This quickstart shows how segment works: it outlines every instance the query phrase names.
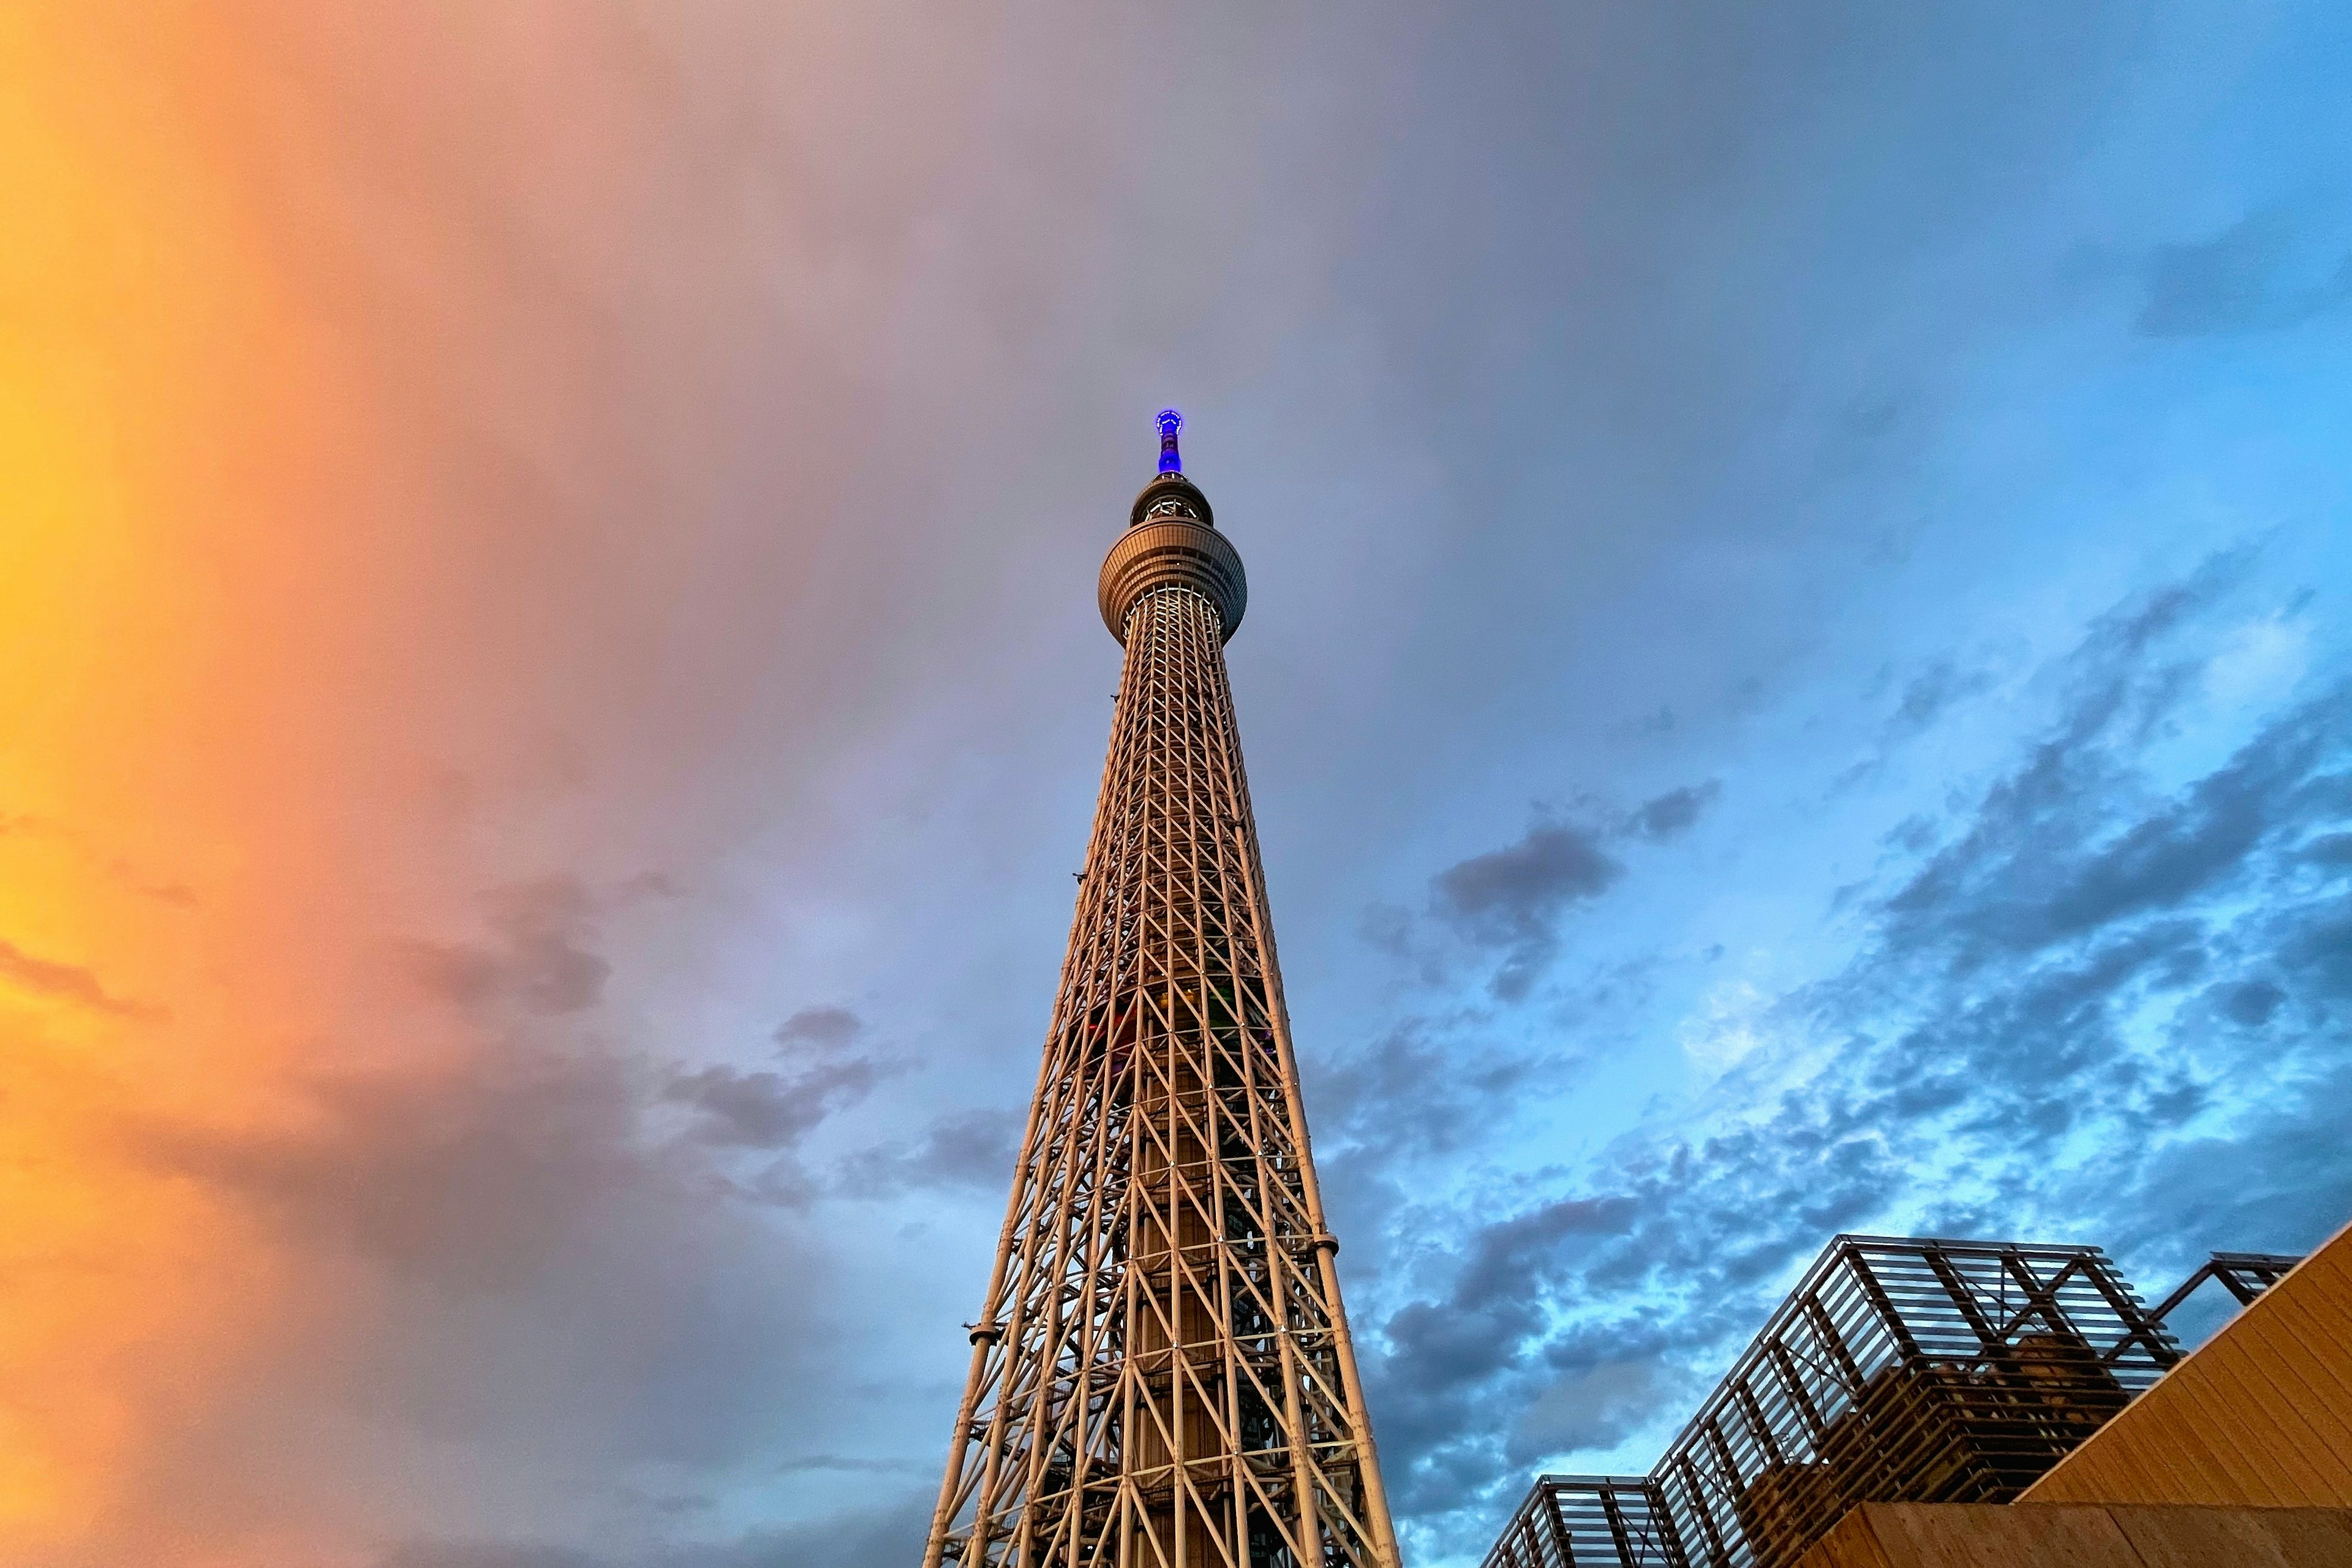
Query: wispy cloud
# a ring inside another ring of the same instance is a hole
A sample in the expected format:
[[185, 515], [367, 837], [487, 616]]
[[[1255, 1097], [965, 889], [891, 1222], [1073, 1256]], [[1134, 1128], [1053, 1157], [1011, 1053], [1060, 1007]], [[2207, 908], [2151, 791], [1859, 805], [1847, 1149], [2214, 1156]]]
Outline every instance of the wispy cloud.
[[0, 940], [0, 979], [37, 995], [104, 1013], [129, 1017], [158, 1017], [162, 1010], [149, 1005], [127, 1001], [110, 994], [94, 972], [84, 966], [34, 956], [11, 943]]
[[2160, 246], [2148, 257], [2143, 274], [2147, 295], [2137, 321], [2137, 331], [2149, 337], [2172, 338], [2288, 329], [2352, 302], [2352, 252], [2340, 253], [2316, 269], [2301, 266], [2299, 223], [2288, 209], [2276, 207], [2252, 213], [2207, 240]]

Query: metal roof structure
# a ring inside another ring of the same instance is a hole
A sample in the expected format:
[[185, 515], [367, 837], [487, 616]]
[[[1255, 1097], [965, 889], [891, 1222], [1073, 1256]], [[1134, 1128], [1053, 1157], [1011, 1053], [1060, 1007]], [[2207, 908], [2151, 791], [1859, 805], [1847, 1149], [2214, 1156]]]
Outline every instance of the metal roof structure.
[[2208, 1277], [2236, 1291], [2259, 1290], [2296, 1261], [2265, 1255], [2221, 1254], [2157, 1310], [2146, 1308], [2102, 1250], [2089, 1247], [1843, 1235], [1833, 1239], [1645, 1477], [1541, 1476], [1487, 1556], [1486, 1568], [1787, 1568], [1857, 1502], [2000, 1502], [2013, 1500], [2182, 1358], [2162, 1316]]

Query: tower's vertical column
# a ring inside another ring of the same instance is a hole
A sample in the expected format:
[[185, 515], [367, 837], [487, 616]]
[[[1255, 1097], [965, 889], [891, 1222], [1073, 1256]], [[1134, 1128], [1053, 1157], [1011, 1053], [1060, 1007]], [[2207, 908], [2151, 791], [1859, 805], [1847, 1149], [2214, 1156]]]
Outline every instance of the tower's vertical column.
[[1222, 645], [1240, 621], [1246, 593], [1239, 555], [1215, 529], [1206, 498], [1181, 474], [1174, 413], [1163, 414], [1161, 466], [1102, 570], [1101, 611], [1127, 650], [1097, 814], [1053, 1021], [925, 1562], [972, 1568], [1396, 1568], [1397, 1560], [1306, 1140]]

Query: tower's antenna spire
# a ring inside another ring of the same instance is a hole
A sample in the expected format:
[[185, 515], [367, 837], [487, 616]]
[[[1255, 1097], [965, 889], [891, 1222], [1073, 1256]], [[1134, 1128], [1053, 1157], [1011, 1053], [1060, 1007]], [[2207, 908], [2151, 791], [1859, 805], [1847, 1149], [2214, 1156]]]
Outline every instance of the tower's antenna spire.
[[1178, 437], [1183, 422], [1181, 413], [1173, 408], [1165, 408], [1157, 415], [1157, 421], [1161, 437], [1159, 470], [1161, 474], [1182, 473], [1179, 450]]

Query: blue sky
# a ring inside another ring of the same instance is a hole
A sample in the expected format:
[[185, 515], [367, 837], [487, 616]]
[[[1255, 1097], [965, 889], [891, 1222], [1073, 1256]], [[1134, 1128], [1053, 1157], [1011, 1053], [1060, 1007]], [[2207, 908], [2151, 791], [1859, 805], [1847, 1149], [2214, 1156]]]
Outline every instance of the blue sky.
[[[563, 683], [483, 685], [517, 707], [499, 763], [463, 759], [473, 921], [397, 936], [484, 1040], [478, 1071], [338, 1102], [339, 1145], [283, 1245], [341, 1249], [380, 1284], [366, 1352], [289, 1350], [201, 1466], [257, 1468], [331, 1405], [350, 1474], [435, 1478], [350, 1513], [372, 1568], [709, 1568], [907, 1562], [934, 1491], [1071, 908], [1118, 664], [1092, 605], [1094, 571], [1154, 462], [1153, 411], [1183, 408], [1188, 463], [1251, 572], [1251, 616], [1229, 650], [1309, 1103], [1385, 1461], [1416, 1564], [1475, 1560], [1535, 1468], [1642, 1468], [1832, 1233], [1913, 1230], [2103, 1244], [2151, 1297], [2213, 1248], [2303, 1250], [2352, 1216], [2352, 644], [2346, 632], [2352, 497], [2352, 16], [2332, 5], [1690, 5], [1104, 13], [1079, 7], [826, 22], [745, 8], [582, 7], [559, 27], [452, 23], [366, 44], [294, 6], [263, 25], [287, 107], [256, 121], [255, 180], [294, 255], [331, 233], [385, 341], [467, 341], [467, 369], [401, 361], [425, 490], [469, 528], [530, 491], [533, 564], [484, 579]], [[545, 149], [591, 103], [627, 174], [551, 182]], [[420, 216], [393, 196], [440, 182], [467, 195]], [[436, 241], [435, 225], [498, 234], [497, 255]]]

